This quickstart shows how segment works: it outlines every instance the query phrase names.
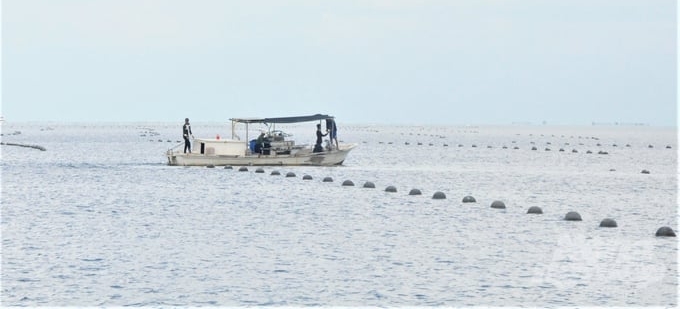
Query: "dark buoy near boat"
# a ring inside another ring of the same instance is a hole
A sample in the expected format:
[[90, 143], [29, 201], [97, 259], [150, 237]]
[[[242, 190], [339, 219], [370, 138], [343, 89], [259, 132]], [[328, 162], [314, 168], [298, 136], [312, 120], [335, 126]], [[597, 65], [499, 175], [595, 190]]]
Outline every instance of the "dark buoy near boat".
[[579, 213], [572, 211], [570, 212], [569, 212], [565, 215], [564, 220], [569, 221], [582, 221], [582, 219]]
[[504, 203], [505, 202], [499, 201], [498, 200], [493, 202], [492, 201], [491, 208], [501, 209], [505, 209], [506, 207]]
[[275, 170], [271, 172], [272, 177], [273, 176], [277, 175], [281, 175], [279, 171]]
[[243, 166], [239, 168], [239, 172], [244, 172], [248, 171], [248, 168], [244, 166]]
[[375, 188], [375, 184], [369, 181], [368, 181], [364, 183], [363, 188]]
[[434, 199], [446, 199], [446, 195], [442, 192], [440, 191], [438, 191], [434, 193], [432, 197]]
[[303, 180], [311, 180], [313, 179], [312, 176], [308, 175], [304, 175], [303, 178]]
[[255, 172], [256, 173], [263, 173], [265, 172], [263, 168], [257, 168]]
[[608, 218], [606, 218], [602, 220], [599, 226], [601, 227], [605, 227], [612, 228], [617, 227], [617, 224], [615, 220]]
[[344, 182], [343, 180], [342, 186], [354, 186], [354, 183], [350, 180], [345, 180]]
[[676, 237], [676, 235], [672, 229], [673, 228], [667, 227], [669, 226], [665, 226], [658, 229], [655, 235], [658, 237]]
[[409, 195], [420, 195], [423, 193], [418, 189], [411, 189], [409, 193]]
[[644, 169], [640, 172], [643, 174], [650, 174], [650, 171], [645, 169]]
[[476, 199], [474, 197], [470, 196], [465, 196], [462, 200], [463, 203], [476, 203]]
[[397, 192], [397, 188], [394, 186], [390, 186], [386, 187], [385, 191], [388, 192], [395, 193]]
[[328, 176], [323, 178], [322, 182], [333, 182], [333, 178]]
[[543, 214], [543, 212], [541, 208], [537, 206], [533, 206], [528, 209], [527, 214]]
[[286, 175], [286, 177], [296, 177], [296, 174], [293, 172], [288, 172]]
[[211, 164], [209, 164], [205, 167], [208, 168], [215, 168], [215, 166]]
[[233, 167], [229, 165], [228, 165], [223, 168], [225, 169], [229, 169], [229, 170], [233, 169]]

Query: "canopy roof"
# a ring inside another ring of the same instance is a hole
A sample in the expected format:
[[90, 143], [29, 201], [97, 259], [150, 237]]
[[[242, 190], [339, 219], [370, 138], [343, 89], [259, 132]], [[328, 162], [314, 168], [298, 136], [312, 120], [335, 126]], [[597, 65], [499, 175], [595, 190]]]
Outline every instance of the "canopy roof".
[[263, 123], [267, 124], [276, 123], [290, 123], [307, 122], [321, 120], [329, 119], [335, 118], [332, 116], [320, 114], [314, 114], [316, 115], [302, 116], [285, 117], [263, 118], [233, 118], [229, 119], [233, 122], [244, 123]]

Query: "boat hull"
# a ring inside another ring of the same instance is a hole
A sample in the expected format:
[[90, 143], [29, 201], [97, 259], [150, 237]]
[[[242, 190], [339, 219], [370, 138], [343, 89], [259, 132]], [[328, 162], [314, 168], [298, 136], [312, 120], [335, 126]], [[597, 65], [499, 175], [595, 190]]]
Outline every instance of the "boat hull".
[[170, 151], [167, 153], [168, 165], [175, 166], [255, 166], [328, 166], [341, 165], [344, 161], [348, 154], [356, 145], [350, 145], [339, 150], [326, 151], [315, 153], [309, 153], [289, 155], [247, 155], [241, 156], [225, 155], [203, 154], [193, 154], [178, 153]]

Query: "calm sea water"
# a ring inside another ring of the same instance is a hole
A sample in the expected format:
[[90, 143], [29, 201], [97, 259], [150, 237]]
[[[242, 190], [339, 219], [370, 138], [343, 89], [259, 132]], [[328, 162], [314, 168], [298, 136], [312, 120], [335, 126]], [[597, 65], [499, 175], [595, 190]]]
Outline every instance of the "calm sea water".
[[[657, 228], [667, 225], [677, 230], [677, 133], [675, 128], [637, 127], [467, 126], [344, 126], [340, 123], [339, 140], [360, 143], [341, 167], [268, 167], [261, 173], [222, 169], [173, 167], [165, 165], [164, 151], [180, 142], [181, 123], [66, 124], [60, 123], [6, 123], [2, 126], [3, 142], [41, 145], [48, 151], [2, 145], [2, 253], [1, 306], [240, 306], [263, 305], [308, 306], [477, 306], [678, 306], [677, 238], [654, 237]], [[195, 136], [231, 136], [228, 124], [194, 123]], [[314, 128], [313, 124], [283, 127], [304, 143], [314, 141]], [[576, 222], [562, 220], [568, 211], [578, 211], [584, 220]], [[599, 222], [607, 217], [616, 220], [618, 228], [599, 228]], [[543, 215], [527, 215], [530, 206], [542, 207]], [[494, 200], [504, 201], [506, 210], [489, 207]], [[460, 201], [469, 194], [478, 202], [465, 205]], [[436, 191], [444, 192], [446, 199], [432, 199]], [[397, 194], [383, 191], [389, 185], [397, 187]], [[410, 189], [420, 189], [423, 195], [408, 195]], [[343, 180], [352, 180], [356, 186], [341, 186]], [[362, 187], [368, 180], [376, 185], [374, 189]], [[280, 171], [282, 176], [270, 176], [272, 170]], [[329, 175], [334, 182], [322, 182]], [[283, 176], [292, 171], [297, 177]]]

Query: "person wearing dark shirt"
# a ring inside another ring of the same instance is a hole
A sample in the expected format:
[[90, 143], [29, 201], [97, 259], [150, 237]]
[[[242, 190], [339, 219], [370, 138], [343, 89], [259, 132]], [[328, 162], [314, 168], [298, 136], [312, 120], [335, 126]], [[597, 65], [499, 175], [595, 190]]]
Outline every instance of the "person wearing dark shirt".
[[183, 126], [183, 136], [185, 144], [184, 151], [184, 153], [191, 153], [191, 143], [189, 137], [190, 135], [193, 139], [193, 133], [192, 135], [191, 127], [189, 122], [189, 118], [185, 118], [185, 122]]
[[261, 132], [256, 141], [255, 148], [254, 146], [254, 151], [259, 154], [261, 154], [263, 153], [263, 149], [265, 146], [265, 132]]
[[323, 147], [321, 146], [322, 142], [322, 137], [328, 135], [328, 133], [324, 134], [321, 131], [321, 124], [317, 124], [316, 137], [317, 137], [316, 142], [314, 147], [313, 152], [321, 152], [323, 151]]

